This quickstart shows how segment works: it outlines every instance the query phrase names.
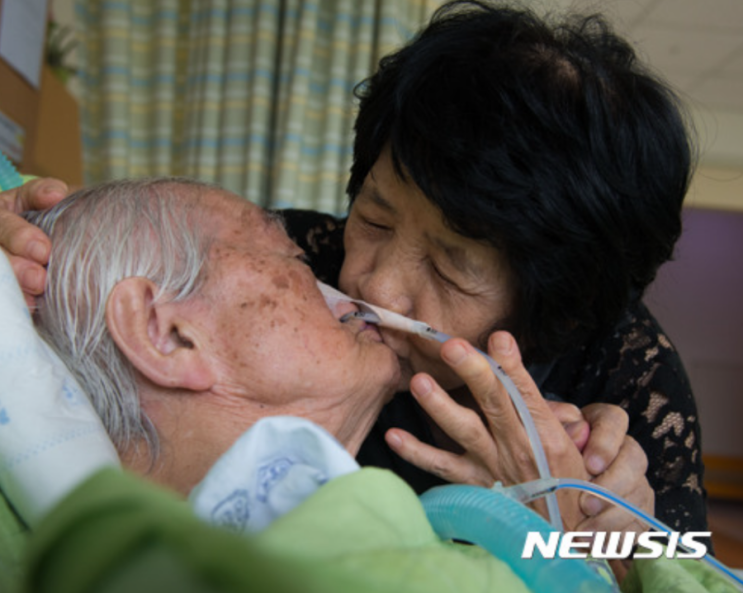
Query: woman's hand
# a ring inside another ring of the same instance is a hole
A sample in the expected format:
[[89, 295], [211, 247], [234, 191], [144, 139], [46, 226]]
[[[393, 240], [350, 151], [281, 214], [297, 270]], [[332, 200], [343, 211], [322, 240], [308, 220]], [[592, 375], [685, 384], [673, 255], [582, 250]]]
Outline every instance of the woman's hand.
[[[593, 476], [592, 482], [604, 487], [651, 515], [654, 515], [654, 493], [646, 477], [648, 462], [646, 454], [634, 438], [626, 434], [628, 426], [628, 417], [625, 411], [618, 407], [606, 404], [591, 404], [582, 409], [583, 416], [591, 426], [591, 436], [583, 452], [583, 456], [588, 472]], [[581, 495], [581, 507], [587, 519], [579, 525], [579, 530], [634, 531], [642, 531], [647, 530], [632, 515], [622, 509], [588, 493]]]
[[[591, 427], [578, 407], [569, 403], [546, 400], [547, 405], [560, 423], [579, 451], [583, 452], [590, 441], [595, 438]], [[615, 450], [613, 454], [608, 460], [610, 462], [616, 454]]]
[[49, 208], [63, 199], [68, 194], [68, 187], [63, 181], [47, 178], [33, 180], [18, 188], [0, 193], [0, 248], [6, 253], [23, 292], [26, 303], [31, 309], [35, 302], [35, 297], [43, 292], [46, 279], [45, 265], [47, 264], [51, 248], [51, 244], [48, 238], [42, 231], [19, 216], [24, 210], [39, 210]]
[[[564, 464], [554, 457], [572, 457], [566, 452], [559, 453], [569, 443], [563, 438], [567, 434], [576, 451], [582, 447], [583, 477], [608, 489], [650, 514], [654, 513], [654, 494], [645, 476], [647, 458], [635, 440], [627, 436], [628, 416], [620, 407], [607, 404], [592, 404], [581, 410], [570, 404], [548, 402], [542, 399], [522, 365], [517, 350], [504, 358], [496, 352], [491, 342], [491, 355], [498, 361], [517, 384], [533, 416], [550, 464], [552, 475], [578, 477], [563, 470]], [[478, 484], [490, 487], [496, 479], [508, 484], [537, 478], [536, 470], [530, 455], [531, 448], [514, 410], [509, 407], [512, 417], [502, 416], [496, 408], [494, 415], [482, 418], [473, 410], [457, 403], [426, 375], [417, 375], [412, 384], [413, 395], [431, 417], [459, 447], [457, 453], [422, 443], [404, 430], [392, 429], [387, 434], [388, 444], [406, 460], [451, 482]], [[578, 522], [574, 529], [582, 531], [635, 531], [644, 529], [628, 512], [587, 493], [578, 495], [580, 513], [571, 510]], [[520, 452], [507, 442], [515, 460], [528, 456], [530, 460], [521, 469], [528, 466], [531, 473], [520, 473], [511, 466], [504, 473], [497, 460], [497, 451], [509, 437], [514, 427], [501, 428], [514, 418], [525, 449]], [[481, 370], [485, 387], [489, 375], [503, 394], [503, 406], [511, 401], [488, 366]], [[467, 381], [478, 404], [482, 398]], [[470, 346], [471, 356], [478, 354]], [[568, 471], [577, 469], [568, 463]], [[448, 347], [441, 352], [446, 358]], [[550, 419], [547, 414], [548, 410], [554, 416]], [[559, 425], [563, 427], [562, 432], [555, 428]]]
[[[654, 516], [654, 493], [645, 475], [648, 464], [646, 455], [635, 439], [627, 435], [630, 420], [625, 410], [615, 405], [600, 403], [591, 404], [581, 409], [567, 403], [547, 402], [552, 410], [582, 454], [585, 466], [594, 483], [606, 488], [647, 513]], [[580, 531], [604, 530], [609, 531], [645, 531], [631, 514], [617, 506], [588, 493], [583, 493], [580, 500], [582, 512], [588, 517], [578, 526]]]
[[[484, 421], [474, 410], [460, 406], [426, 374], [419, 373], [411, 380], [411, 390], [415, 398], [450, 438], [462, 447], [461, 454], [443, 450], [422, 443], [405, 431], [392, 428], [387, 434], [387, 443], [406, 460], [449, 481], [474, 484], [490, 487], [497, 479], [508, 485], [529, 481], [539, 477], [529, 440], [507, 393], [483, 356], [464, 340], [454, 339], [442, 345], [441, 356], [465, 382], [484, 415]], [[530, 411], [543, 445], [553, 476], [590, 479], [578, 450], [539, 392], [531, 377], [523, 366], [515, 340], [507, 332], [496, 332], [489, 339], [489, 354], [500, 364], [516, 385]], [[579, 493], [566, 491], [558, 496], [566, 529], [572, 529], [585, 519], [578, 502]]]

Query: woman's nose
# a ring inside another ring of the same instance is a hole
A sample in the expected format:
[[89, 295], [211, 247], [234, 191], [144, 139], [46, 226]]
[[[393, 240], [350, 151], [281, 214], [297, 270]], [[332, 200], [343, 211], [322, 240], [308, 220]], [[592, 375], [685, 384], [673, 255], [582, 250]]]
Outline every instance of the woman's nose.
[[387, 262], [376, 266], [366, 277], [360, 287], [362, 299], [370, 303], [406, 316], [412, 316], [412, 299], [410, 298], [409, 283], [404, 270], [392, 263]]

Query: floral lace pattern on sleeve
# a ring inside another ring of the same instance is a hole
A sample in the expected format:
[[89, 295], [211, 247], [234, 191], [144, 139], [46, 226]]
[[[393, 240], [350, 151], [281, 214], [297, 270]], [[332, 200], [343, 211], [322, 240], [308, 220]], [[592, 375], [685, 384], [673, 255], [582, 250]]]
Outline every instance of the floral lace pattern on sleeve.
[[656, 496], [656, 516], [673, 528], [683, 531], [706, 531], [706, 494], [703, 487], [703, 469], [699, 420], [696, 405], [687, 375], [677, 351], [645, 306], [639, 302], [630, 307], [612, 335], [558, 361], [554, 375], [549, 378], [545, 387], [581, 407], [594, 402], [616, 403], [626, 410], [630, 418], [629, 434], [635, 438], [647, 454], [649, 464], [647, 476]]

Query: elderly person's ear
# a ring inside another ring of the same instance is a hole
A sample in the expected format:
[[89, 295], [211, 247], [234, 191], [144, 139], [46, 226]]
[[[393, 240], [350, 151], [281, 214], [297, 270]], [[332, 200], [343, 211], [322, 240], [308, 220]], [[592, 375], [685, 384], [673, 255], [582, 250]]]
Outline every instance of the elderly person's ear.
[[215, 381], [211, 366], [205, 352], [193, 339], [190, 318], [183, 313], [184, 304], [154, 300], [159, 288], [152, 281], [139, 277], [132, 277], [120, 281], [110, 293], [106, 306], [106, 320], [109, 331], [117, 346], [137, 370], [154, 383], [165, 388], [180, 388], [196, 391], [205, 391], [212, 387]]

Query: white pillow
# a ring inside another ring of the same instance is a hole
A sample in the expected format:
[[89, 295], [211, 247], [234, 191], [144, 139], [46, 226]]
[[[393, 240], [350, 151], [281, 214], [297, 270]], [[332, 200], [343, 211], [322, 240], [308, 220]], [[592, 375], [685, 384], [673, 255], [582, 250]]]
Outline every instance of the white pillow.
[[37, 334], [22, 294], [7, 257], [0, 250], [0, 488], [22, 518], [32, 527], [71, 490], [103, 466], [120, 466], [117, 453], [91, 403], [59, 358]]

